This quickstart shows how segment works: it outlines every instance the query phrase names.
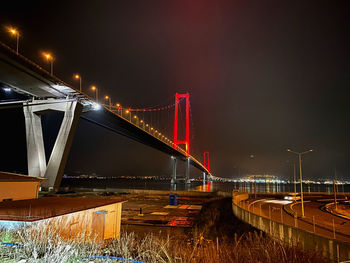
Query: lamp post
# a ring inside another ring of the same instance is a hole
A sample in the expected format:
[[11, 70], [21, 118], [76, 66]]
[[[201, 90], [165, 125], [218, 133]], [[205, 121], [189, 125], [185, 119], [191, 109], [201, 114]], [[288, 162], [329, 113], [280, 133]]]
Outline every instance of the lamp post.
[[11, 35], [16, 37], [16, 52], [18, 56], [19, 51], [18, 53], [19, 49], [19, 31], [15, 28], [11, 28], [13, 27], [9, 28], [9, 31]]
[[47, 52], [43, 52], [43, 55], [46, 60], [50, 63], [50, 74], [53, 75], [53, 63], [54, 59], [52, 55], [53, 54], [51, 54]]
[[118, 114], [122, 115], [122, 109], [120, 104], [118, 103], [116, 103], [117, 111]]
[[311, 149], [307, 151], [301, 152], [297, 152], [290, 150], [292, 149], [287, 149], [287, 151], [298, 155], [299, 164], [300, 180], [300, 186], [301, 196], [302, 212], [302, 216], [303, 218], [305, 216], [304, 209], [303, 191], [302, 184], [302, 167], [301, 163], [302, 161], [301, 156], [304, 154], [312, 152], [313, 150]]
[[142, 123], [142, 127], [144, 131], [145, 129], [145, 122], [142, 120], [140, 120], [140, 123]]
[[296, 170], [295, 163], [293, 163], [293, 167], [294, 181], [294, 193], [296, 193]]
[[107, 95], [106, 97], [105, 95], [105, 100], [108, 100], [109, 102], [109, 107], [111, 111], [112, 107], [111, 98]]
[[95, 99], [98, 104], [98, 88], [97, 87], [93, 85], [92, 87], [91, 85], [91, 90], [94, 91], [95, 91]]
[[128, 116], [129, 114], [129, 120], [131, 123], [131, 111], [127, 110], [125, 112]]
[[79, 91], [82, 92], [82, 79], [80, 75], [79, 74], [75, 74], [74, 77], [74, 78], [79, 80]]
[[138, 126], [138, 118], [135, 114], [133, 118], [135, 119], [135, 125]]

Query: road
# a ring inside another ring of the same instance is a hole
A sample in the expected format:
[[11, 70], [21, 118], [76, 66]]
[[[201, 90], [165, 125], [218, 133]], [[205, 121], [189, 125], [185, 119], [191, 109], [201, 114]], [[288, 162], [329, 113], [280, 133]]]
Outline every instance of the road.
[[254, 213], [273, 220], [274, 221], [282, 223], [329, 238], [334, 238], [343, 242], [350, 243], [350, 220], [339, 217], [323, 210], [322, 209], [323, 206], [333, 201], [331, 196], [327, 195], [315, 195], [305, 196], [304, 203], [305, 217], [301, 218], [301, 205], [300, 201], [294, 202], [283, 199], [283, 196], [275, 197], [266, 195], [264, 196], [257, 196], [257, 198], [251, 198], [241, 203], [242, 207]]

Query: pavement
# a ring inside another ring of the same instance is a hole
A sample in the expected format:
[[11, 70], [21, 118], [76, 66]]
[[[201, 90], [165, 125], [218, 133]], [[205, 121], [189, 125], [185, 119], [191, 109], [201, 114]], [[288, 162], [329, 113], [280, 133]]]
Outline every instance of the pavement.
[[192, 227], [196, 218], [199, 214], [203, 204], [211, 199], [210, 198], [196, 197], [179, 196], [178, 201], [178, 205], [169, 205], [169, 199], [168, 195], [159, 196], [154, 195], [150, 196], [132, 196], [123, 204], [122, 217], [122, 225], [141, 225], [146, 226], [169, 227], [178, 227], [187, 228]]
[[270, 196], [266, 195], [262, 196], [257, 196], [257, 198], [251, 198], [240, 204], [246, 209], [254, 213], [281, 223], [288, 225], [329, 238], [339, 240], [343, 242], [350, 243], [350, 219], [344, 218], [330, 212], [325, 209], [326, 206], [334, 201], [330, 195], [322, 194], [318, 194], [314, 195], [304, 195], [304, 206], [305, 216], [301, 218], [301, 201], [294, 202], [283, 199], [283, 195], [279, 196]]

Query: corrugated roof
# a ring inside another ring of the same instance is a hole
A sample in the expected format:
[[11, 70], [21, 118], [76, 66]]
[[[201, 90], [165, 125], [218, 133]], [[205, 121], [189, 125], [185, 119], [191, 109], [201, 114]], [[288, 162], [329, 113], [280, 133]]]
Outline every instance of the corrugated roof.
[[126, 201], [122, 198], [100, 197], [93, 198], [83, 197], [42, 197], [44, 198], [13, 201], [0, 202], [0, 220], [23, 221], [34, 221], [52, 217], [71, 213], [98, 207], [121, 202]]
[[5, 172], [0, 172], [0, 182], [22, 182], [35, 181], [40, 182], [47, 179], [44, 179], [46, 178], [27, 176], [28, 175], [17, 174]]

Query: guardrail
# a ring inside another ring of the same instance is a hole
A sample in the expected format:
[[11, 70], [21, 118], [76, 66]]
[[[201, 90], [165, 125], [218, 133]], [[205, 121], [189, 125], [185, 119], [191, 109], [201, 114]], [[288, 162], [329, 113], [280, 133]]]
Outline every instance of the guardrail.
[[350, 259], [350, 244], [345, 243], [334, 239], [330, 239], [316, 234], [274, 221], [270, 219], [250, 212], [239, 206], [240, 202], [248, 199], [249, 197], [248, 193], [237, 192], [233, 192], [232, 197], [232, 206], [234, 215], [241, 220], [266, 233], [272, 237], [281, 240], [290, 245], [300, 245], [305, 249], [315, 249], [322, 252], [322, 255], [336, 262], [344, 261]]

